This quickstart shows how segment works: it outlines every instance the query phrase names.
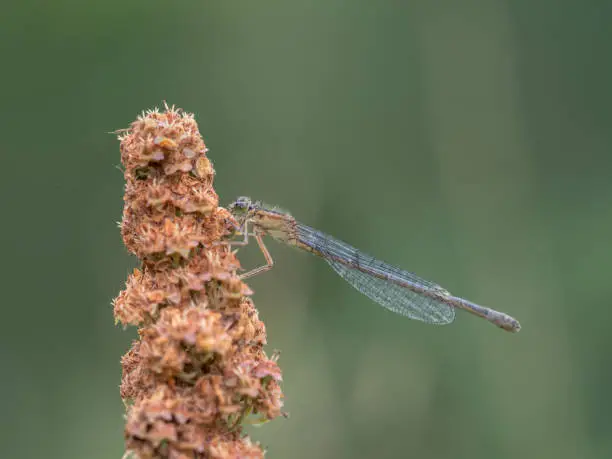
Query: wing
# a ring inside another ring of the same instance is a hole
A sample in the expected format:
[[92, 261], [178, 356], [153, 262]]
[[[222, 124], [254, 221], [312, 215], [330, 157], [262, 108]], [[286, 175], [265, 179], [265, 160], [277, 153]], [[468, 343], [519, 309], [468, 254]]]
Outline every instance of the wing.
[[388, 264], [366, 254], [346, 243], [305, 225], [298, 223], [296, 228], [299, 241], [308, 247], [313, 252], [323, 257], [338, 274], [356, 289], [387, 309], [398, 314], [417, 320], [433, 324], [447, 324], [453, 322], [455, 315], [455, 309], [444, 302], [432, 296], [424, 295], [422, 290], [429, 290], [445, 296], [450, 294], [437, 284], [420, 278], [414, 274]]
[[350, 268], [339, 262], [328, 259], [326, 260], [339, 275], [356, 289], [380, 305], [393, 312], [410, 318], [432, 324], [448, 324], [454, 321], [455, 315], [454, 308], [436, 299], [422, 295], [407, 288], [371, 275], [359, 270]]

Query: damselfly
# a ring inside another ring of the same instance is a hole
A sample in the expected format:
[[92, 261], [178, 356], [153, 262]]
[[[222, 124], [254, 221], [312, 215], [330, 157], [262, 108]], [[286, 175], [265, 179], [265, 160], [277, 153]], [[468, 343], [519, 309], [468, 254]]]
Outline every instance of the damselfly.
[[438, 285], [372, 257], [346, 243], [297, 221], [289, 214], [241, 196], [228, 208], [238, 223], [237, 232], [243, 235], [243, 240], [229, 242], [233, 245], [247, 245], [250, 237], [255, 238], [266, 260], [266, 264], [241, 275], [244, 279], [273, 268], [273, 261], [262, 239], [262, 235], [268, 235], [284, 243], [312, 253], [321, 257], [344, 279], [355, 288], [382, 306], [398, 314], [414, 319], [433, 324], [447, 324], [453, 322], [455, 315], [455, 309], [461, 309], [480, 317], [505, 330], [517, 333], [520, 329], [520, 323], [509, 315], [471, 302], [453, 295]]

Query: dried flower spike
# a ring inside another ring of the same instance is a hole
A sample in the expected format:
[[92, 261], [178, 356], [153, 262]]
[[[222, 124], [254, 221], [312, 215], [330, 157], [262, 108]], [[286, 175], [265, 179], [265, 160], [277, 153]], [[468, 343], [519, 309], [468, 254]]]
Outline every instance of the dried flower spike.
[[139, 326], [139, 337], [122, 360], [123, 376], [120, 390], [127, 407], [125, 434], [127, 453], [139, 458], [262, 458], [265, 452], [242, 432], [241, 421], [251, 414], [264, 419], [272, 419], [280, 415], [282, 406], [281, 373], [274, 357], [268, 358], [263, 349], [266, 339], [265, 329], [249, 296], [251, 292], [235, 273], [240, 264], [227, 244], [217, 243], [231, 231], [230, 214], [218, 205], [218, 197], [213, 188], [214, 170], [206, 155], [207, 150], [193, 116], [166, 105], [164, 111], [153, 110], [144, 113], [119, 137], [126, 184], [121, 232], [127, 249], [142, 260], [142, 269], [136, 269], [128, 278], [125, 288], [113, 302], [115, 319], [121, 324]]

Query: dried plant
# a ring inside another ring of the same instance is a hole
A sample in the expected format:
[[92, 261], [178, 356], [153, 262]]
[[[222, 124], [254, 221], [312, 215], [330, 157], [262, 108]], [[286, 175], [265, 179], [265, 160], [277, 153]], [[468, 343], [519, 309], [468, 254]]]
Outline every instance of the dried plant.
[[113, 302], [116, 322], [138, 327], [139, 338], [122, 359], [123, 374], [120, 391], [127, 408], [125, 433], [127, 454], [142, 458], [259, 458], [264, 456], [262, 448], [242, 432], [242, 423], [249, 415], [268, 421], [282, 414], [281, 373], [274, 355], [269, 359], [263, 349], [266, 339], [265, 329], [249, 296], [251, 292], [236, 273], [239, 263], [229, 245], [223, 242], [234, 230], [232, 214], [218, 205], [218, 197], [213, 188], [214, 171], [193, 115], [166, 106], [164, 111], [155, 110], [144, 113], [127, 129], [120, 132], [121, 156], [126, 181], [121, 231], [126, 248], [143, 262], [129, 277], [125, 288]]

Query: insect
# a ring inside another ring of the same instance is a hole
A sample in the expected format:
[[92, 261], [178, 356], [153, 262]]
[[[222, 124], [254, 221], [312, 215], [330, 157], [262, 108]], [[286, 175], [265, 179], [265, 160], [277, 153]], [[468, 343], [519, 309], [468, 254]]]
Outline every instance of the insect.
[[237, 233], [243, 234], [243, 240], [229, 242], [233, 245], [247, 245], [251, 236], [255, 238], [266, 260], [266, 264], [242, 274], [240, 278], [245, 279], [273, 268], [273, 261], [263, 241], [262, 236], [268, 235], [281, 242], [314, 254], [324, 259], [334, 270], [340, 276], [356, 289], [380, 305], [393, 312], [410, 318], [432, 324], [448, 324], [454, 321], [456, 309], [461, 309], [482, 318], [507, 331], [518, 332], [521, 328], [519, 322], [507, 314], [476, 304], [452, 294], [438, 285], [366, 254], [354, 247], [329, 235], [301, 223], [287, 213], [246, 197], [240, 197], [228, 207], [238, 224]]

